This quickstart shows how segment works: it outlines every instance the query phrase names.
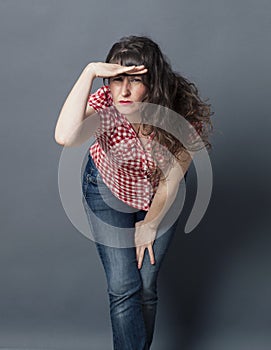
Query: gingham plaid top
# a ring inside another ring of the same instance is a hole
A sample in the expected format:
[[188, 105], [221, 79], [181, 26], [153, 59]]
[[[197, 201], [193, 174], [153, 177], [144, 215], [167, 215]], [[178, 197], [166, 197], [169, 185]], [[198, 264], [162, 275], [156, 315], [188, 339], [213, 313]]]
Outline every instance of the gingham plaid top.
[[114, 106], [110, 90], [108, 86], [103, 86], [94, 93], [89, 96], [88, 104], [98, 112], [100, 116], [100, 126], [96, 132], [96, 142], [91, 146], [89, 150], [95, 164], [104, 182], [110, 189], [115, 196], [132, 207], [145, 210], [148, 210], [159, 183], [159, 178], [152, 175], [158, 164], [151, 155], [153, 132], [148, 136], [147, 144], [143, 146], [132, 126], [125, 116], [118, 112]]

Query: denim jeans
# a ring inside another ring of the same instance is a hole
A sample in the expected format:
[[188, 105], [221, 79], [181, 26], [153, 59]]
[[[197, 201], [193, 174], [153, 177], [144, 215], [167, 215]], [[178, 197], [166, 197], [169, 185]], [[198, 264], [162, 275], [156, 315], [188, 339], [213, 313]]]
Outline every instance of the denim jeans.
[[150, 349], [153, 337], [158, 298], [157, 291], [157, 281], [158, 273], [177, 226], [178, 219], [159, 236], [153, 243], [153, 248], [155, 259], [155, 265], [150, 264], [148, 250], [145, 250], [143, 262], [141, 269], [137, 267], [136, 251], [133, 245], [133, 237], [135, 223], [144, 219], [147, 211], [132, 208], [115, 197], [110, 190], [104, 183], [90, 155], [84, 171], [82, 185], [83, 201], [90, 225], [93, 230], [94, 239], [105, 273], [107, 284], [107, 289], [110, 305], [110, 313], [113, 336], [114, 350], [145, 350]]

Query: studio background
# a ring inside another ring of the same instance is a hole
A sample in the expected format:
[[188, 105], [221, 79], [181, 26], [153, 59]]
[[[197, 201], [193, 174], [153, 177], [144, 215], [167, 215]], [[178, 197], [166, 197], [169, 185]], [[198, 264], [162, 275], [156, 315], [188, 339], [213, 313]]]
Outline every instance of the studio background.
[[[192, 205], [195, 192], [195, 175], [191, 169], [189, 196], [174, 241], [165, 260], [159, 279], [160, 297], [153, 349], [182, 350], [261, 350], [270, 349], [271, 304], [270, 209], [270, 60], [270, 18], [271, 4], [266, 0], [253, 1], [249, 0], [161, 1], [140, 0], [132, 2], [117, 1], [57, 0], [0, 0], [1, 82], [1, 172], [0, 319], [0, 347], [58, 349], [111, 349], [111, 333], [104, 273], [93, 243], [76, 230], [64, 212], [58, 192], [58, 164], [62, 149], [54, 140], [54, 130], [59, 112], [68, 93], [88, 62], [104, 60], [113, 42], [126, 35], [149, 35], [158, 43], [169, 58], [174, 69], [196, 83], [203, 98], [209, 98], [215, 113], [213, 117], [214, 131], [211, 156], [214, 178], [212, 198], [205, 216], [197, 228], [186, 236], [184, 227]], [[103, 83], [97, 79], [93, 88], [98, 87]]]

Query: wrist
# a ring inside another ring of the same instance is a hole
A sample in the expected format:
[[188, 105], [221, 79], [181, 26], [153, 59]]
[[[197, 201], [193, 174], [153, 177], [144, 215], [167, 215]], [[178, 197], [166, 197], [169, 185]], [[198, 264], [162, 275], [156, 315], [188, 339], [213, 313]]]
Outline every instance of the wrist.
[[92, 80], [96, 78], [97, 76], [95, 70], [95, 64], [96, 63], [92, 62], [90, 63], [86, 66], [85, 70], [90, 76], [90, 77]]
[[158, 223], [157, 220], [153, 219], [155, 220], [148, 221], [147, 217], [145, 221], [145, 218], [143, 221], [143, 225], [145, 225], [149, 227], [149, 228], [153, 230], [157, 230], [159, 225], [159, 221]]

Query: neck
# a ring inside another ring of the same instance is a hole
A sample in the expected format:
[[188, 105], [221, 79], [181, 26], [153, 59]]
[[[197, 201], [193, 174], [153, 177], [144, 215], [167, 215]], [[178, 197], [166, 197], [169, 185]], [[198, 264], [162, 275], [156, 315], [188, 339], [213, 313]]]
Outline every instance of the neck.
[[131, 123], [132, 126], [137, 134], [138, 135], [140, 131], [141, 125], [141, 123]]
[[133, 113], [125, 114], [125, 116], [129, 121], [131, 123], [136, 124], [140, 124], [142, 120], [142, 117], [140, 112], [138, 111], [134, 111]]

